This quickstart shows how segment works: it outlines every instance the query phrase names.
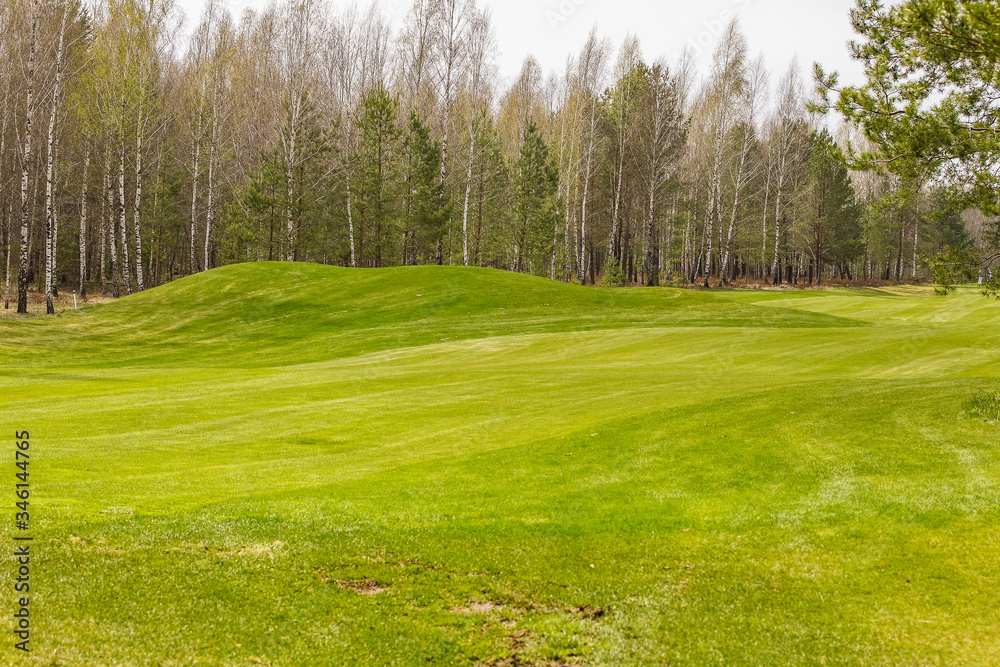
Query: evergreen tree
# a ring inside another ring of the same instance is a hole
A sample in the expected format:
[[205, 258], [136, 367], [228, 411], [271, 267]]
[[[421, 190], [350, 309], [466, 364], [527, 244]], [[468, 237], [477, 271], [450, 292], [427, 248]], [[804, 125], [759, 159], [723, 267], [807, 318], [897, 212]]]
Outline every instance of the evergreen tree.
[[819, 66], [816, 74], [827, 109], [833, 104], [847, 119], [861, 128], [875, 149], [857, 155], [857, 167], [886, 169], [905, 177], [917, 172], [940, 172], [962, 187], [984, 211], [1000, 212], [1000, 201], [995, 194], [999, 185], [1000, 145], [996, 139], [995, 124], [1000, 108], [1000, 78], [996, 77], [1000, 59], [1000, 7], [995, 0], [909, 0], [886, 7], [881, 0], [859, 0], [851, 21], [861, 38], [852, 44], [855, 59], [863, 63], [867, 80], [863, 86], [843, 88], [834, 102], [829, 101], [829, 92], [837, 90], [837, 75], [827, 76]]
[[[263, 161], [260, 171], [250, 175], [249, 182], [232, 202], [223, 211], [220, 243], [223, 261], [228, 262], [250, 261], [256, 257], [272, 261], [282, 255], [276, 249], [276, 241], [280, 244], [280, 240], [283, 182], [283, 175], [272, 159]], [[280, 237], [275, 237], [276, 231]]]
[[558, 179], [558, 169], [536, 124], [531, 120], [525, 130], [519, 158], [514, 167], [513, 208], [515, 239], [515, 252], [514, 270], [542, 274], [545, 260], [552, 254], [552, 231], [558, 219], [557, 199]]
[[854, 192], [842, 152], [827, 130], [812, 134], [807, 178], [804, 186], [805, 190], [800, 201], [801, 215], [797, 230], [805, 250], [811, 258], [809, 269], [809, 281], [821, 284], [826, 262], [852, 261], [860, 251], [861, 227], [860, 211], [855, 202]]
[[358, 224], [357, 248], [361, 266], [382, 267], [391, 261], [394, 240], [399, 221], [399, 145], [402, 134], [398, 126], [399, 101], [382, 86], [377, 86], [363, 97], [357, 124], [360, 131], [361, 150], [357, 158], [358, 186], [354, 194], [357, 198]]
[[487, 117], [480, 127], [478, 143], [480, 147], [475, 157], [469, 216], [470, 240], [470, 252], [473, 265], [499, 267], [505, 265], [510, 236], [507, 226], [510, 214], [510, 166], [505, 156], [496, 125]]
[[426, 260], [434, 255], [446, 232], [451, 213], [451, 203], [444, 193], [443, 185], [439, 178], [441, 149], [441, 143], [432, 139], [429, 127], [423, 123], [417, 112], [411, 112], [411, 119], [406, 141], [407, 171], [406, 194], [406, 213], [403, 233], [404, 247], [402, 256], [404, 264], [417, 264], [419, 256]]

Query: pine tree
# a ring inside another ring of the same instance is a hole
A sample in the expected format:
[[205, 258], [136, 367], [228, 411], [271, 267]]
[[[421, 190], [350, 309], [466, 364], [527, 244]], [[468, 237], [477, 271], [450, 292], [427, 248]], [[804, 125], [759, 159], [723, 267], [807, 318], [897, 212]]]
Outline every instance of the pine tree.
[[429, 127], [423, 123], [417, 112], [412, 112], [406, 140], [407, 177], [405, 198], [406, 204], [406, 213], [404, 221], [402, 264], [417, 264], [419, 257], [429, 258], [435, 253], [439, 241], [443, 240], [451, 213], [451, 204], [445, 193], [439, 177], [441, 149], [441, 143], [432, 139]]
[[[361, 146], [357, 167], [359, 184], [355, 194], [358, 199], [357, 247], [362, 266], [383, 267], [394, 254], [390, 254], [392, 239], [396, 238], [399, 214], [399, 145], [402, 134], [398, 126], [399, 101], [382, 86], [377, 86], [363, 98], [357, 124], [361, 134], [360, 140]], [[371, 255], [366, 262], [365, 242], [371, 240]], [[372, 239], [366, 239], [366, 234], [370, 235]]]
[[825, 264], [831, 261], [853, 260], [859, 254], [856, 244], [861, 235], [861, 217], [842, 152], [827, 130], [812, 134], [810, 158], [808, 165], [808, 176], [804, 185], [805, 190], [800, 200], [801, 212], [797, 230], [803, 244], [803, 248], [811, 258], [809, 269], [809, 280], [821, 285]]
[[515, 256], [514, 267], [516, 271], [542, 274], [544, 267], [544, 262], [551, 255], [552, 243], [551, 232], [558, 216], [557, 198], [558, 180], [558, 169], [536, 124], [532, 120], [525, 130], [519, 158], [514, 167], [513, 208], [515, 234], [514, 249]]

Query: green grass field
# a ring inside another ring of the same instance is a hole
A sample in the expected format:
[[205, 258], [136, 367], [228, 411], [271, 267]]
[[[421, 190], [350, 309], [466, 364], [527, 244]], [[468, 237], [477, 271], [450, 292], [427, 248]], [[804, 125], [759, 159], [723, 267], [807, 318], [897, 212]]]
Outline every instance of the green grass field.
[[[987, 665], [1000, 663], [1000, 428], [975, 407], [977, 392], [1000, 390], [1000, 306], [968, 287], [946, 298], [925, 289], [738, 292], [586, 288], [488, 270], [435, 267], [357, 271], [300, 264], [252, 264], [223, 268], [111, 303], [45, 317], [0, 320], [0, 401], [8, 451], [0, 491], [9, 503], [0, 533], [10, 552], [14, 513], [14, 431], [32, 432], [32, 654], [15, 656], [13, 634], [4, 629], [0, 663], [17, 665], [818, 665]], [[0, 613], [12, 627], [14, 560], [5, 558]]]

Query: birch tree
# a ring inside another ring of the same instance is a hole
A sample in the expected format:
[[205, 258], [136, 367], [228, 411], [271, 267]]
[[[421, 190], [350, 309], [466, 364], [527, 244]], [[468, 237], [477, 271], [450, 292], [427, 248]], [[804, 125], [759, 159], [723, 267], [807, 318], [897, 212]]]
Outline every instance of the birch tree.
[[203, 265], [206, 270], [212, 267], [211, 255], [212, 233], [216, 215], [217, 172], [220, 155], [220, 142], [227, 123], [230, 106], [229, 90], [230, 86], [230, 72], [232, 53], [232, 28], [231, 19], [228, 13], [224, 13], [219, 19], [213, 39], [209, 67], [210, 89], [209, 120], [209, 152], [207, 176], [207, 199]]
[[317, 51], [316, 38], [321, 32], [322, 11], [318, 0], [289, 0], [282, 7], [280, 21], [280, 69], [284, 90], [284, 103], [287, 109], [285, 126], [279, 134], [281, 145], [286, 184], [285, 216], [287, 233], [285, 256], [286, 262], [295, 260], [296, 232], [293, 210], [295, 173], [308, 157], [303, 148], [303, 137], [304, 127], [315, 108], [309, 99], [315, 85], [317, 69]]
[[599, 39], [595, 28], [591, 32], [577, 60], [577, 75], [576, 80], [581, 100], [580, 105], [584, 116], [581, 123], [582, 170], [581, 174], [582, 190], [580, 217], [580, 229], [577, 245], [577, 271], [581, 283], [586, 283], [589, 265], [587, 225], [589, 212], [590, 190], [596, 169], [597, 155], [602, 138], [598, 131], [598, 126], [601, 119], [600, 96], [605, 80], [607, 65], [611, 49], [610, 41]]
[[46, 310], [48, 314], [55, 314], [52, 291], [55, 254], [55, 235], [56, 217], [54, 205], [56, 124], [63, 93], [63, 68], [65, 53], [65, 42], [67, 25], [71, 18], [70, 12], [76, 10], [67, 3], [63, 9], [57, 48], [54, 81], [52, 88], [51, 103], [48, 128], [47, 149], [45, 209], [46, 214], [45, 256], [46, 260], [45, 273], [45, 286]]
[[11, 226], [13, 222], [11, 197], [8, 191], [13, 179], [13, 169], [9, 169], [12, 176], [8, 177], [8, 132], [10, 125], [11, 115], [16, 112], [11, 102], [14, 93], [12, 60], [13, 46], [10, 36], [14, 34], [14, 18], [11, 4], [2, 4], [0, 8], [0, 82], [3, 92], [3, 109], [0, 121], [0, 182], [0, 218], [2, 222], [0, 233], [3, 246], [5, 271], [4, 284], [4, 310], [9, 309], [10, 294], [11, 246]]
[[18, 300], [17, 313], [27, 314], [29, 219], [29, 179], [32, 174], [32, 123], [35, 110], [34, 106], [36, 54], [39, 19], [38, 0], [28, 0], [27, 13], [27, 20], [29, 35], [27, 60], [25, 71], [25, 86], [26, 90], [24, 111], [23, 148], [20, 154], [21, 170], [21, 215], [18, 287]]
[[647, 209], [643, 232], [643, 271], [647, 286], [659, 286], [659, 236], [657, 224], [661, 216], [665, 191], [676, 169], [685, 142], [685, 122], [682, 116], [682, 98], [678, 84], [671, 76], [667, 65], [661, 61], [654, 65], [649, 74], [648, 85], [639, 123], [642, 171], [645, 180]]
[[721, 223], [722, 199], [722, 178], [726, 160], [725, 140], [735, 124], [735, 102], [742, 94], [746, 85], [746, 64], [747, 42], [735, 20], [728, 24], [714, 53], [711, 77], [705, 92], [704, 103], [707, 109], [707, 120], [711, 141], [711, 171], [705, 221], [704, 287], [709, 287], [709, 276], [713, 273], [715, 232]]
[[755, 154], [759, 144], [758, 137], [758, 123], [766, 101], [768, 73], [762, 56], [751, 64], [748, 70], [745, 84], [738, 101], [738, 115], [737, 140], [734, 155], [731, 160], [730, 173], [732, 188], [732, 201], [730, 218], [720, 271], [720, 279], [723, 284], [728, 284], [729, 276], [730, 259], [733, 249], [734, 237], [740, 217], [740, 207], [746, 197], [748, 188], [762, 167], [759, 156]]
[[443, 107], [442, 128], [441, 182], [446, 183], [449, 136], [454, 95], [463, 75], [467, 57], [468, 30], [473, 8], [471, 0], [436, 0], [437, 4], [435, 25], [438, 33], [433, 43], [438, 52], [435, 59], [438, 71], [439, 93]]
[[[200, 218], [199, 200], [203, 163], [203, 149], [205, 141], [209, 140], [210, 161], [214, 159], [215, 139], [206, 136], [214, 129], [213, 112], [217, 109], [213, 93], [217, 92], [217, 59], [212, 56], [218, 45], [220, 31], [228, 27], [228, 15], [217, 0], [209, 0], [205, 7], [201, 21], [190, 43], [188, 57], [186, 86], [188, 111], [187, 123], [191, 160], [190, 164], [191, 188], [189, 232], [189, 273], [197, 272], [199, 267], [196, 257], [198, 222]], [[210, 213], [206, 213], [206, 227], [205, 242], [207, 247], [210, 235]], [[201, 268], [208, 269], [207, 261]]]
[[407, 108], [417, 111], [421, 118], [430, 118], [436, 104], [435, 78], [437, 66], [435, 60], [439, 52], [435, 45], [438, 34], [438, 24], [441, 6], [437, 0], [415, 0], [406, 17], [403, 28], [397, 40], [397, 85], [401, 92], [402, 99]]
[[489, 89], [496, 71], [494, 61], [497, 49], [489, 11], [474, 12], [469, 20], [468, 41], [468, 75], [465, 94], [468, 138], [469, 145], [462, 218], [463, 264], [468, 267], [470, 263], [469, 246], [469, 214], [473, 183], [473, 172], [476, 155], [477, 139], [483, 121], [489, 113]]
[[612, 173], [611, 222], [608, 244], [608, 257], [622, 262], [622, 208], [626, 178], [625, 169], [639, 104], [645, 93], [648, 71], [643, 62], [638, 40], [634, 37], [627, 38], [621, 49], [616, 67], [616, 86], [606, 94], [605, 113], [610, 131], [613, 148], [611, 169]]
[[773, 121], [770, 141], [774, 162], [773, 176], [774, 180], [775, 209], [774, 250], [770, 271], [773, 285], [781, 283], [780, 258], [782, 227], [784, 223], [784, 207], [790, 191], [795, 189], [796, 174], [800, 172], [808, 146], [804, 108], [804, 97], [797, 63], [793, 61], [788, 71], [779, 83], [777, 103]]
[[355, 110], [359, 105], [363, 84], [363, 57], [360, 52], [363, 39], [364, 25], [356, 7], [352, 7], [335, 22], [332, 35], [327, 42], [328, 47], [324, 52], [324, 65], [327, 88], [331, 91], [339, 123], [339, 151], [346, 192], [346, 213], [348, 229], [350, 266], [357, 268], [358, 260], [352, 191], [353, 166], [352, 162], [356, 131]]
[[91, 146], [87, 144], [81, 181], [81, 190], [79, 208], [80, 212], [78, 246], [79, 252], [79, 269], [78, 284], [81, 300], [86, 301], [87, 297], [86, 281], [87, 275], [87, 243], [88, 207], [88, 179], [90, 171], [91, 157]]

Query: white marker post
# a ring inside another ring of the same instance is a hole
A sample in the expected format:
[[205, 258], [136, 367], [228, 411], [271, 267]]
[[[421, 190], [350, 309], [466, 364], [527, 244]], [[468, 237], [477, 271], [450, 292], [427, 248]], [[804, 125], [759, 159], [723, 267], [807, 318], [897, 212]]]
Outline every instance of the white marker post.
[[77, 310], [77, 303], [76, 292], [75, 289], [73, 293], [74, 297], [74, 310]]

